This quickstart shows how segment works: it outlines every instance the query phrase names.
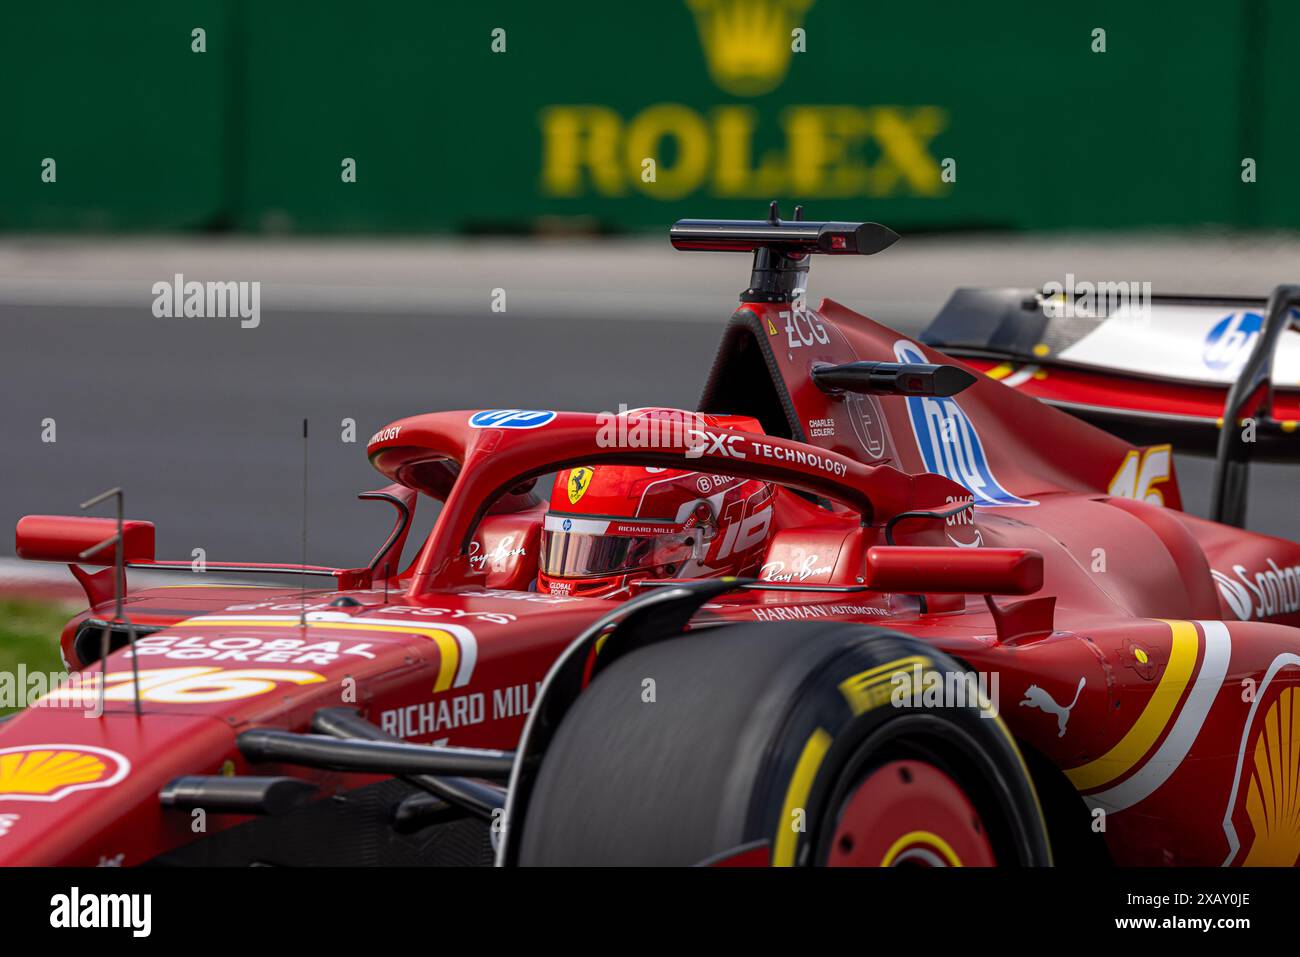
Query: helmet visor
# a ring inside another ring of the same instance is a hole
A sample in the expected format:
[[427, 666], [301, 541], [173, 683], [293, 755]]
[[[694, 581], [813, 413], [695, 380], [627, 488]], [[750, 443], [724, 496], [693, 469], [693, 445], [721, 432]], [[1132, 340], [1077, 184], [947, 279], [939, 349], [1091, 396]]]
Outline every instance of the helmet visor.
[[657, 568], [689, 559], [700, 532], [682, 532], [658, 535], [615, 535], [556, 530], [547, 530], [542, 533], [540, 570], [550, 577], [574, 577], [601, 576]]

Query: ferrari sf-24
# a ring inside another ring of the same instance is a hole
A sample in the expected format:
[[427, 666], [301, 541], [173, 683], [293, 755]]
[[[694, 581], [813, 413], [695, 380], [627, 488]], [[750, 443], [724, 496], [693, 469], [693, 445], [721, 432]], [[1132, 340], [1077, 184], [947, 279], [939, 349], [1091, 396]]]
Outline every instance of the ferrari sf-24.
[[[209, 562], [203, 582], [130, 590], [131, 569], [190, 571], [190, 563], [156, 560], [151, 522], [84, 515], [23, 517], [15, 534], [21, 558], [68, 563], [89, 601], [60, 636], [69, 680], [0, 725], [0, 862], [13, 865], [593, 864], [726, 866], [1295, 865], [1300, 849], [1300, 545], [1243, 529], [1250, 461], [1295, 459], [1300, 405], [1299, 287], [1279, 286], [1266, 300], [1156, 296], [1139, 309], [1035, 289], [959, 290], [922, 335], [910, 338], [828, 299], [811, 306], [805, 292], [813, 257], [880, 253], [898, 237], [880, 224], [781, 220], [774, 205], [764, 221], [681, 220], [670, 233], [677, 250], [751, 252], [754, 264], [695, 410], [656, 408], [601, 414], [515, 408], [415, 414], [380, 428], [367, 444], [370, 462], [391, 484], [362, 496], [393, 506], [396, 524], [370, 562], [354, 568]], [[1215, 457], [1211, 520], [1184, 512], [1173, 449]], [[405, 548], [418, 502], [441, 509], [427, 541]], [[279, 573], [322, 577], [323, 588], [261, 583]], [[240, 572], [262, 577], [253, 584], [210, 584]]]

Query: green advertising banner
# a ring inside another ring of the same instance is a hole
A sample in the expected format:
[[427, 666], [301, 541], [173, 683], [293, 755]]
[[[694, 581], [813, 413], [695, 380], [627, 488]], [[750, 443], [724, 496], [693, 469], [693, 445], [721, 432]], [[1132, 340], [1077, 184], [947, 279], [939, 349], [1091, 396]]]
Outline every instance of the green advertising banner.
[[[0, 37], [12, 97], [0, 170], [0, 228], [178, 229], [233, 226], [244, 230], [402, 232], [558, 228], [659, 229], [681, 215], [756, 217], [769, 199], [805, 203], [814, 217], [879, 219], [902, 228], [1098, 228], [1167, 225], [1300, 226], [1300, 186], [1285, 172], [1297, 144], [1292, 118], [1297, 97], [1280, 44], [1300, 15], [1281, 0], [1218, 4], [1099, 2], [1086, 5], [846, 2], [842, 0], [661, 0], [649, 3], [356, 4], [322, 0], [308, 7], [275, 1], [130, 6], [114, 16], [85, 0], [6, 13], [16, 27]], [[57, 63], [33, 61], [56, 35], [67, 54]], [[42, 181], [43, 160], [58, 160], [58, 182]], [[194, 51], [194, 29], [205, 30], [206, 49]]]
[[[230, 107], [237, 49], [232, 42], [230, 5], [214, 0], [191, 0], [184, 4], [71, 2], [5, 5], [0, 14], [0, 111], [0, 230], [85, 229], [89, 230], [218, 228], [230, 225], [239, 133]], [[202, 26], [208, 53], [192, 53], [192, 28]]]

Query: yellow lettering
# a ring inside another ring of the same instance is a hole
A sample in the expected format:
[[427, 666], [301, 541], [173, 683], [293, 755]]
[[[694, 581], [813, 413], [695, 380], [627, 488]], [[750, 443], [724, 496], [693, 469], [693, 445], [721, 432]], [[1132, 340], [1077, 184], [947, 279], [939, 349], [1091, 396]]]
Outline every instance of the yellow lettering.
[[[634, 182], [644, 191], [662, 199], [680, 198], [699, 188], [706, 176], [710, 151], [709, 133], [703, 119], [691, 109], [677, 104], [661, 104], [647, 108], [631, 122], [627, 136], [627, 154], [629, 166], [639, 171], [643, 159], [648, 157], [656, 159], [658, 181], [646, 183], [637, 178]], [[675, 163], [669, 167], [659, 152], [661, 142], [670, 138], [676, 141]]]
[[625, 192], [622, 166], [619, 160], [619, 147], [622, 136], [622, 122], [615, 110], [600, 106], [555, 106], [544, 109], [541, 119], [543, 137], [541, 186], [547, 195], [576, 197], [585, 193], [584, 170], [589, 175], [592, 187], [599, 195], [618, 196]]
[[749, 106], [722, 106], [713, 111], [713, 132], [715, 144], [713, 195], [728, 197], [765, 197], [785, 192], [787, 184], [782, 155], [778, 153], [767, 154], [756, 168], [752, 165], [754, 145], [753, 140], [758, 117], [758, 111]]
[[878, 107], [871, 110], [873, 134], [882, 151], [881, 160], [872, 168], [869, 190], [870, 195], [884, 196], [895, 192], [901, 181], [905, 181], [911, 192], [928, 196], [938, 195], [943, 188], [939, 166], [928, 150], [928, 142], [946, 127], [946, 114], [939, 107], [918, 107], [908, 115], [896, 107]]
[[868, 170], [861, 158], [859, 146], [872, 133], [868, 111], [851, 106], [797, 106], [785, 111], [782, 118], [790, 154], [790, 174], [791, 192], [796, 195], [814, 197], [836, 197], [861, 195], [865, 192]]
[[[539, 118], [543, 136], [541, 182], [543, 194], [556, 197], [626, 196], [630, 185], [656, 199], [673, 200], [698, 192], [725, 198], [765, 197], [786, 193], [805, 199], [889, 196], [893, 195], [938, 196], [950, 189], [928, 144], [949, 124], [946, 111], [934, 105], [910, 109], [894, 106], [792, 105], [779, 117], [785, 147], [756, 154], [756, 141], [763, 142], [760, 111], [750, 105], [719, 105], [707, 116], [681, 104], [666, 103], [649, 106], [626, 122], [612, 108], [596, 105], [551, 106]], [[642, 177], [646, 159], [654, 160], [654, 177]]]

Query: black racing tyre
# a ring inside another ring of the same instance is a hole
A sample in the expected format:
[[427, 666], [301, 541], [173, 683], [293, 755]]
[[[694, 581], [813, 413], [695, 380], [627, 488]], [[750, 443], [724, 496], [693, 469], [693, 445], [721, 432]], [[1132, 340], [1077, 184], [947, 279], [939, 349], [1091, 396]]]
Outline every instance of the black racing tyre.
[[745, 624], [706, 630], [648, 646], [616, 660], [577, 698], [544, 755], [525, 814], [518, 860], [525, 865], [687, 865], [725, 861], [790, 864], [1050, 865], [1047, 829], [1028, 771], [1006, 726], [975, 700], [921, 698], [922, 707], [899, 706], [891, 697], [899, 671], [917, 676], [965, 673], [966, 669], [921, 641], [879, 629], [839, 622]]

